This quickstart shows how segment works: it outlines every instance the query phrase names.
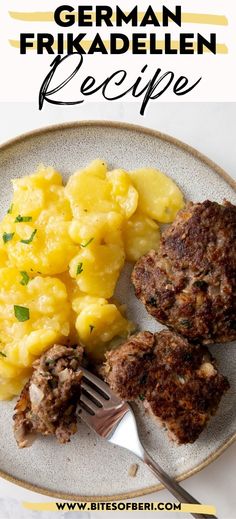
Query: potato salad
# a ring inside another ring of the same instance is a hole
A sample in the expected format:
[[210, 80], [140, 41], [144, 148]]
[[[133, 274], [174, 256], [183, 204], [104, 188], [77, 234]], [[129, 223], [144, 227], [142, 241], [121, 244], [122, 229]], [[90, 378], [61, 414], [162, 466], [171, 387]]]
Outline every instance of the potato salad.
[[149, 168], [127, 171], [122, 169], [108, 170], [106, 162], [97, 159], [86, 167], [75, 172], [64, 186], [61, 174], [50, 167], [40, 166], [34, 174], [13, 180], [13, 198], [7, 213], [0, 224], [0, 399], [8, 399], [18, 394], [30, 375], [33, 362], [52, 346], [58, 343], [66, 345], [81, 343], [90, 357], [96, 361], [101, 360], [105, 352], [115, 341], [124, 339], [134, 331], [135, 325], [126, 319], [123, 306], [113, 300], [116, 285], [125, 261], [134, 262], [151, 249], [158, 250], [160, 239], [160, 223], [171, 223], [184, 204], [183, 196], [177, 185], [162, 172]]

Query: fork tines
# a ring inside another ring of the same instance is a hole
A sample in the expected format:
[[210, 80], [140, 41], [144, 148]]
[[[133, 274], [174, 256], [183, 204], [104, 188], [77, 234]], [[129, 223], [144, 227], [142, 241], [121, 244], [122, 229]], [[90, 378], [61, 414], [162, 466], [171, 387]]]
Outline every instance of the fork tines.
[[97, 377], [91, 373], [84, 369], [83, 370], [83, 375], [81, 383], [81, 391], [82, 393], [80, 397], [80, 404], [82, 408], [90, 414], [94, 415], [98, 409], [103, 407], [106, 401], [110, 400], [110, 397], [107, 391], [108, 386], [101, 380]]

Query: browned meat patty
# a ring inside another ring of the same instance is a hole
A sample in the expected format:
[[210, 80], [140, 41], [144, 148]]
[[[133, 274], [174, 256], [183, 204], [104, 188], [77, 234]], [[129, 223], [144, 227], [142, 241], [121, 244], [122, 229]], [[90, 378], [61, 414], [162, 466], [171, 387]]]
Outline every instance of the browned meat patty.
[[149, 313], [154, 316], [157, 320], [192, 340], [198, 340], [204, 343], [224, 342], [236, 339], [236, 207], [228, 202], [222, 205], [209, 201], [201, 203], [189, 203], [178, 215], [175, 221], [163, 234], [159, 252], [151, 251], [137, 262], [132, 274], [132, 279], [137, 297], [144, 303]]
[[35, 433], [40, 433], [43, 435], [55, 435], [60, 443], [64, 443], [69, 441], [71, 435], [75, 433], [77, 429], [76, 422], [76, 407], [80, 394], [80, 384], [82, 376], [81, 365], [83, 350], [81, 346], [71, 347], [56, 345], [49, 350], [38, 360], [33, 365], [33, 373], [30, 380], [23, 389], [15, 408], [14, 421], [14, 434], [19, 447], [25, 447], [30, 445], [35, 437]]
[[155, 338], [153, 334], [149, 332], [141, 332], [140, 334], [134, 335], [125, 343], [120, 347], [107, 353], [106, 356], [107, 361], [104, 366], [103, 372], [103, 376], [117, 395], [124, 400], [133, 400], [139, 397], [140, 394], [143, 394], [144, 390], [148, 384], [148, 374], [151, 369], [151, 362], [157, 357], [154, 353], [154, 348]]
[[215, 362], [207, 348], [198, 344], [193, 346], [185, 339], [173, 332], [165, 330], [155, 334], [147, 332], [141, 332], [116, 350], [108, 353], [105, 368], [106, 380], [114, 392], [124, 400], [133, 400], [139, 397], [149, 409], [153, 415], [161, 421], [167, 428], [172, 439], [181, 444], [194, 442], [202, 431], [210, 418], [216, 411], [224, 392], [230, 387], [226, 378], [218, 372]]

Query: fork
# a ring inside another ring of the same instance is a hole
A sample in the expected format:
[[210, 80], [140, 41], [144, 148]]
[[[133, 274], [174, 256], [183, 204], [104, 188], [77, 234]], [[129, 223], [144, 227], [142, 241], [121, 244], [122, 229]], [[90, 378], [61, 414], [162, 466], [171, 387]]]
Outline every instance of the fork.
[[[165, 472], [156, 461], [154, 461], [144, 448], [140, 440], [134, 413], [128, 403], [123, 401], [112, 392], [108, 385], [96, 376], [83, 368], [83, 375], [81, 385], [81, 394], [79, 403], [77, 409], [78, 414], [83, 421], [101, 437], [114, 444], [127, 449], [132, 452], [147, 465], [158, 479], [177, 499], [180, 503], [197, 504], [201, 504]], [[217, 519], [216, 516], [193, 513], [191, 515], [197, 519]]]

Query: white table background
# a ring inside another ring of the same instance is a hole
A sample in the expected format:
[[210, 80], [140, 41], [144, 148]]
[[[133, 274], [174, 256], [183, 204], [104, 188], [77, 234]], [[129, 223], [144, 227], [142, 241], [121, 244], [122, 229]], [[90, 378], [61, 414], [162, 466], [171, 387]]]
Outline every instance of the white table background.
[[[92, 103], [77, 107], [62, 107], [46, 106], [40, 113], [35, 105], [28, 103], [0, 103], [0, 143], [24, 132], [47, 125], [69, 121], [89, 119], [96, 119], [120, 121], [140, 124], [169, 134], [193, 146], [224, 168], [236, 180], [236, 103], [217, 104], [213, 103], [160, 103], [152, 104], [144, 117], [139, 116], [139, 105], [135, 103]], [[235, 468], [236, 454], [236, 442], [219, 458], [209, 466], [183, 483], [184, 487], [198, 499], [205, 504], [212, 504], [216, 506], [219, 519], [234, 519], [236, 515], [236, 472]], [[24, 500], [33, 501], [50, 501], [50, 499], [23, 489], [0, 478], [0, 519], [50, 519], [56, 516], [52, 513], [42, 512], [30, 512], [22, 509], [20, 502]], [[105, 515], [108, 519], [129, 519], [131, 514], [120, 512], [69, 513], [60, 512], [60, 518], [99, 519]], [[145, 497], [137, 498], [136, 501], [171, 501], [170, 495], [166, 490]], [[173, 513], [158, 514], [161, 519], [187, 519], [189, 515]], [[136, 512], [141, 519], [146, 519], [148, 512]]]

